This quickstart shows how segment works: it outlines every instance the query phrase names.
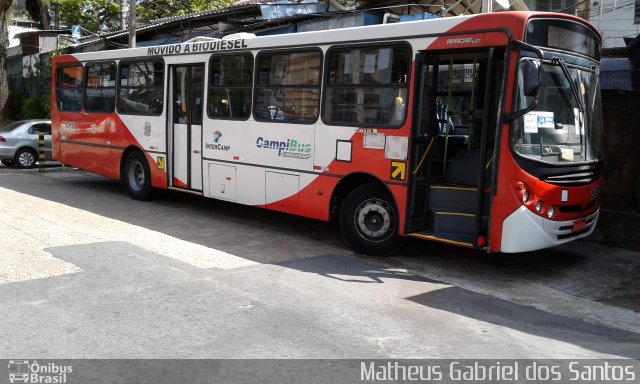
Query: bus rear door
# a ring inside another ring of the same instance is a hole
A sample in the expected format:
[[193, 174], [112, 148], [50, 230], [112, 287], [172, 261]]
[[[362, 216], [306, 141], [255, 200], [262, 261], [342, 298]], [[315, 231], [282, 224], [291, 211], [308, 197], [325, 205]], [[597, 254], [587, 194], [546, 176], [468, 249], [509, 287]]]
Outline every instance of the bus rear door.
[[202, 129], [204, 98], [204, 82], [205, 66], [201, 64], [171, 66], [171, 88], [170, 92], [172, 103], [168, 106], [170, 115], [170, 125], [169, 136], [171, 149], [170, 186], [189, 190], [202, 191]]

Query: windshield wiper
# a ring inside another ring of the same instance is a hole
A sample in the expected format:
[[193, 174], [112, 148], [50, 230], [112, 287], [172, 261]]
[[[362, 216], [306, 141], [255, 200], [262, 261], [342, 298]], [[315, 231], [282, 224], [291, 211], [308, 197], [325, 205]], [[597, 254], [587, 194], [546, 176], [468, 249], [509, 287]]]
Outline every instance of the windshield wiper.
[[564, 60], [558, 57], [555, 57], [551, 59], [552, 64], [559, 65], [561, 68], [569, 83], [575, 99], [578, 105], [579, 111], [583, 113], [585, 110], [584, 102], [580, 97], [579, 91], [577, 85], [573, 81], [570, 74], [569, 70]]

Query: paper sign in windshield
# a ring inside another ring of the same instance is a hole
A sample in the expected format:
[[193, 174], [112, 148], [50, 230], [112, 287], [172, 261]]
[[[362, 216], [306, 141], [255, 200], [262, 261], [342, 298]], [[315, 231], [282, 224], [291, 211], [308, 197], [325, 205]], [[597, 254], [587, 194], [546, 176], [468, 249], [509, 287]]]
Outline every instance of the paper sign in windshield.
[[524, 132], [527, 133], [538, 133], [537, 118], [537, 114], [534, 112], [529, 113], [525, 114], [524, 119], [525, 124], [524, 128]]
[[524, 117], [524, 121], [525, 125], [524, 130], [525, 133], [538, 133], [538, 128], [555, 128], [554, 112], [540, 111], [527, 113]]
[[554, 113], [552, 112], [539, 112], [541, 111], [535, 113], [537, 113], [537, 124], [538, 128], [555, 128], [554, 119]]

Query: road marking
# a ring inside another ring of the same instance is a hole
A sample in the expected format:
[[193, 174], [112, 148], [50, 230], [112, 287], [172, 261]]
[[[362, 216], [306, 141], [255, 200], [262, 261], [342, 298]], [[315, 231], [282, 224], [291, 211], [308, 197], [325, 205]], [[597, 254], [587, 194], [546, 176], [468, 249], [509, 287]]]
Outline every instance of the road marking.
[[0, 259], [0, 283], [14, 282], [80, 272], [80, 268], [50, 255], [44, 249], [52, 247], [76, 245], [110, 241], [120, 241], [127, 242], [158, 254], [178, 260], [199, 268], [233, 269], [255, 265], [256, 262], [216, 249], [193, 243], [159, 232], [58, 203], [35, 197], [0, 187], [0, 193], [6, 205], [10, 207], [0, 217], [0, 227], [5, 238], [12, 240], [3, 242], [2, 255]]

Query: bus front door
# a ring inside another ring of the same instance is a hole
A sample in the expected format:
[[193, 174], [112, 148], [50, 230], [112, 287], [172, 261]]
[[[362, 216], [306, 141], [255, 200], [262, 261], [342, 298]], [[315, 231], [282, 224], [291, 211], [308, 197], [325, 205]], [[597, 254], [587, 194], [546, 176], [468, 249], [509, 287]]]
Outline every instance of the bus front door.
[[418, 55], [416, 66], [417, 70], [416, 103], [413, 131], [407, 231], [419, 237], [426, 237], [481, 248], [486, 246], [491, 199], [490, 193], [493, 176], [497, 118], [503, 81], [504, 49], [489, 48], [462, 52], [428, 52]]
[[172, 151], [171, 182], [172, 187], [198, 191], [202, 191], [202, 128], [204, 96], [204, 65], [200, 64], [190, 65], [173, 66], [171, 71], [172, 79], [172, 88], [171, 93], [172, 97], [171, 116], [171, 147]]

